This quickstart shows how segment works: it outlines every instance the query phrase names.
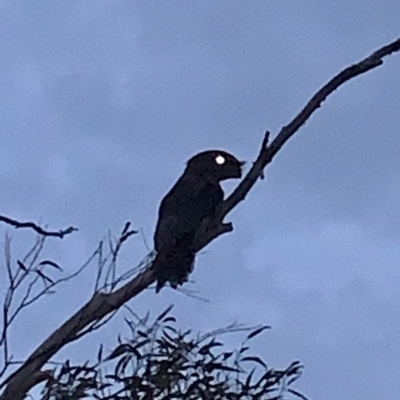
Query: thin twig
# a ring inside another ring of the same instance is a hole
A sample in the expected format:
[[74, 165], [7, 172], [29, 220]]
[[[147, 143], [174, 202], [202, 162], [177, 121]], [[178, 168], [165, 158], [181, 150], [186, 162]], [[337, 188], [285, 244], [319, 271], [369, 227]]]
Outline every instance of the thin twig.
[[71, 226], [67, 229], [56, 231], [48, 231], [44, 229], [36, 224], [32, 222], [21, 222], [2, 215], [0, 215], [0, 221], [10, 225], [17, 229], [22, 228], [28, 228], [32, 229], [39, 234], [43, 236], [63, 238], [65, 236], [79, 230], [75, 227]]

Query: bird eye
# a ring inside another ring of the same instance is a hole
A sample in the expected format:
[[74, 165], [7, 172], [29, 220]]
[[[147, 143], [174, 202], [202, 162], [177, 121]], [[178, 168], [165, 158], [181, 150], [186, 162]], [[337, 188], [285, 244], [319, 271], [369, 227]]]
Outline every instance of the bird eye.
[[223, 165], [226, 161], [225, 157], [221, 156], [223, 155], [219, 155], [215, 158], [215, 162], [219, 165]]

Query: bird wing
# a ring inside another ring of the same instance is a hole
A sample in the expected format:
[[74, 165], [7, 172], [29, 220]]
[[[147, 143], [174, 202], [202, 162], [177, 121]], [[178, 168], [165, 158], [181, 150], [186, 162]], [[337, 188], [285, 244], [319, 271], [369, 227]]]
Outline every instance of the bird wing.
[[213, 214], [217, 205], [223, 200], [223, 192], [220, 186], [211, 184], [205, 179], [183, 175], [161, 202], [158, 221], [155, 234], [155, 247], [157, 251], [162, 247], [169, 247], [177, 244], [190, 246], [194, 236], [203, 219]]

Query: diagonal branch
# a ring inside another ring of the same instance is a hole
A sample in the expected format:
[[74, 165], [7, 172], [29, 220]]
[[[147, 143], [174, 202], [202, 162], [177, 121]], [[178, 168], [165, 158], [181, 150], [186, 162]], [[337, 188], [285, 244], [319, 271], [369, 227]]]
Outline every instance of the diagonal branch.
[[57, 231], [48, 231], [44, 229], [38, 225], [32, 222], [21, 222], [2, 215], [0, 215], [0, 221], [10, 225], [17, 229], [22, 228], [28, 228], [32, 229], [39, 234], [43, 236], [63, 238], [65, 236], [73, 232], [79, 230], [72, 226], [66, 229]]
[[283, 146], [288, 141], [322, 104], [327, 98], [330, 95], [346, 82], [375, 68], [383, 64], [383, 58], [392, 54], [400, 51], [400, 38], [395, 41], [379, 49], [369, 56], [358, 63], [346, 68], [334, 77], [316, 93], [299, 113], [288, 125], [283, 127], [279, 133], [269, 146], [266, 147], [269, 135], [267, 131], [262, 148], [257, 159], [247, 175], [232, 194], [226, 200], [223, 205], [221, 212], [221, 217], [226, 216], [239, 202], [243, 201], [259, 177], [261, 177], [266, 166], [271, 162], [273, 158]]
[[[155, 267], [152, 265], [123, 286], [111, 293], [97, 293], [74, 315], [52, 334], [38, 347], [21, 367], [12, 374], [2, 386], [7, 385], [0, 400], [22, 400], [27, 392], [35, 385], [35, 378], [47, 361], [67, 344], [81, 337], [79, 333], [91, 323], [99, 321], [144, 290], [155, 281], [154, 271]], [[283, 127], [272, 143], [268, 145], [269, 133], [265, 135], [259, 154], [251, 169], [231, 195], [225, 200], [214, 221], [208, 222], [197, 239], [197, 247], [198, 251], [219, 236], [233, 230], [232, 225], [228, 223], [223, 223], [224, 217], [242, 201], [243, 201], [258, 179], [263, 176], [264, 170], [281, 148], [298, 130], [333, 92], [346, 82], [383, 64], [383, 58], [395, 52], [400, 51], [400, 38], [380, 49], [362, 61], [345, 69], [333, 78], [316, 93], [301, 111], [287, 126]]]

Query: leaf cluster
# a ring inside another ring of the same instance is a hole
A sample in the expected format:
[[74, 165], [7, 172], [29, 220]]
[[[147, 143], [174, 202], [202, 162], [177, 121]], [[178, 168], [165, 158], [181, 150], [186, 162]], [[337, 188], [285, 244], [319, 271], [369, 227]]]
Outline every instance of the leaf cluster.
[[[290, 393], [304, 399], [302, 395], [290, 387], [300, 377], [302, 367], [298, 361], [292, 363], [284, 370], [271, 369], [262, 358], [250, 353], [250, 341], [269, 327], [245, 328], [235, 324], [219, 330], [201, 335], [194, 335], [191, 330], [181, 331], [176, 328], [176, 318], [170, 315], [171, 306], [150, 323], [148, 314], [144, 319], [131, 320], [125, 319], [130, 331], [130, 339], [122, 340], [119, 336], [117, 346], [107, 356], [103, 355], [103, 347], [100, 346], [96, 362], [73, 366], [68, 360], [55, 369], [53, 376], [44, 387], [41, 400], [62, 400], [95, 399], [108, 400], [193, 399], [238, 400], [263, 399], [278, 400]], [[224, 334], [240, 331], [248, 333], [237, 349], [229, 350], [221, 340]]]

